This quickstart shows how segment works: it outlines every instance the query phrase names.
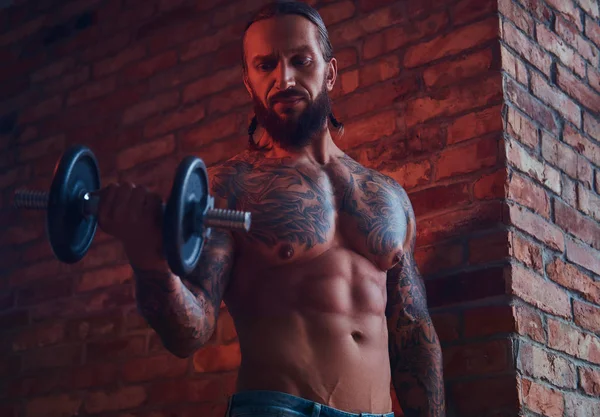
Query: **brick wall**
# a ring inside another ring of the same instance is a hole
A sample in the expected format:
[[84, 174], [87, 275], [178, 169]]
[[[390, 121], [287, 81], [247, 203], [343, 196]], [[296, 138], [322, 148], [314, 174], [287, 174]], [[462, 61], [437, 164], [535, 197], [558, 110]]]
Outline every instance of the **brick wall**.
[[510, 244], [513, 249], [512, 292], [517, 297], [515, 355], [519, 381], [519, 395], [528, 415], [561, 416], [600, 416], [600, 258], [600, 83], [600, 49], [599, 2], [586, 0], [517, 0], [500, 0], [502, 60], [504, 71], [503, 81], [506, 109], [503, 115], [508, 174], [507, 197], [511, 225]]
[[[364, 164], [394, 177], [409, 191], [418, 219], [418, 262], [427, 282], [430, 306], [443, 345], [449, 416], [513, 416], [522, 405], [537, 415], [579, 417], [593, 415], [600, 384], [600, 323], [599, 199], [600, 175], [599, 66], [600, 29], [597, 3], [593, 1], [419, 0], [312, 1], [327, 22], [341, 70], [333, 95], [335, 115], [346, 124], [346, 135], [335, 139], [344, 150]], [[0, 70], [0, 247], [0, 415], [14, 417], [90, 415], [128, 417], [221, 416], [234, 383], [240, 355], [234, 328], [225, 308], [211, 344], [186, 361], [170, 355], [136, 312], [131, 271], [119, 244], [99, 231], [88, 256], [72, 267], [53, 261], [40, 213], [15, 212], [10, 206], [13, 191], [20, 186], [48, 187], [56, 160], [68, 145], [81, 142], [91, 147], [99, 159], [103, 183], [124, 180], [145, 184], [167, 196], [175, 167], [184, 154], [195, 153], [211, 165], [244, 149], [251, 104], [241, 81], [239, 36], [250, 13], [265, 1], [88, 0], [61, 2], [20, 0], [0, 15]]]

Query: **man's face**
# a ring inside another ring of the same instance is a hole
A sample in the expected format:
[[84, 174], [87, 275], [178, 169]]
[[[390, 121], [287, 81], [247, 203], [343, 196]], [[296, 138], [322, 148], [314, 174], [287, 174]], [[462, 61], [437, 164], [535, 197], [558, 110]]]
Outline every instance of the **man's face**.
[[313, 136], [324, 128], [327, 116], [330, 112], [330, 102], [328, 94], [333, 87], [337, 73], [337, 64], [334, 58], [330, 63], [325, 62], [319, 42], [317, 27], [308, 20], [298, 15], [288, 15], [255, 22], [247, 31], [244, 45], [248, 70], [244, 80], [246, 86], [253, 99], [255, 113], [259, 122], [267, 131], [275, 141], [285, 148], [299, 148], [308, 145]]

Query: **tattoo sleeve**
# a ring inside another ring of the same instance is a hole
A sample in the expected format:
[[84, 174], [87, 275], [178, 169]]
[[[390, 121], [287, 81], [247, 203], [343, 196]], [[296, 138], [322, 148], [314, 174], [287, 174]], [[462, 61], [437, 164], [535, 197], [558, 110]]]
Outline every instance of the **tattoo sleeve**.
[[389, 349], [393, 384], [398, 399], [406, 417], [445, 417], [445, 399], [441, 348], [437, 335], [428, 312], [425, 287], [413, 257], [416, 230], [414, 215], [407, 196], [405, 196], [404, 207], [408, 217], [409, 233], [408, 243], [401, 260], [387, 275], [387, 287], [388, 299], [386, 311], [389, 336]]

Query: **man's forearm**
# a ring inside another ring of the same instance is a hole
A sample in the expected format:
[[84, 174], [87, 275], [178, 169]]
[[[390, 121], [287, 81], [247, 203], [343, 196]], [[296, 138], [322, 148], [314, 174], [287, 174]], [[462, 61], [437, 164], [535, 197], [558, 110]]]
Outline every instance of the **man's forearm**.
[[167, 349], [177, 356], [184, 357], [188, 356], [208, 341], [213, 333], [215, 325], [215, 319], [214, 308], [203, 294], [194, 294], [184, 285], [180, 279], [169, 272], [141, 270], [134, 268], [136, 279], [136, 297], [138, 308], [142, 315], [159, 336]]
[[437, 335], [430, 319], [426, 318], [418, 323], [414, 323], [400, 330], [396, 329], [390, 335], [390, 355], [393, 385], [405, 417], [445, 417], [445, 398], [443, 376], [442, 354]]

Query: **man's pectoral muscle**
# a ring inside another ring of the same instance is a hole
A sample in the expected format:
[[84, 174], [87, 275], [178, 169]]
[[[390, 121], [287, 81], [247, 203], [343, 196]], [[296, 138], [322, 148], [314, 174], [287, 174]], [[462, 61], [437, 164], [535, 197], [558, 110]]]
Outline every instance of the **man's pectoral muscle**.
[[416, 231], [414, 214], [406, 195], [404, 205], [408, 220], [407, 242], [400, 262], [387, 273], [387, 302], [386, 315], [388, 324], [389, 348], [392, 381], [405, 417], [445, 417], [445, 399], [442, 369], [442, 357], [439, 341], [428, 311], [425, 287], [414, 260], [414, 251]]
[[232, 236], [227, 232], [213, 229], [211, 235], [205, 242], [200, 260], [196, 269], [190, 276], [183, 280], [166, 271], [142, 271], [134, 268], [136, 276], [136, 297], [139, 310], [150, 326], [156, 331], [166, 349], [180, 357], [187, 357], [205, 344], [213, 334], [218, 317], [221, 301], [230, 276], [234, 254], [234, 245]]

